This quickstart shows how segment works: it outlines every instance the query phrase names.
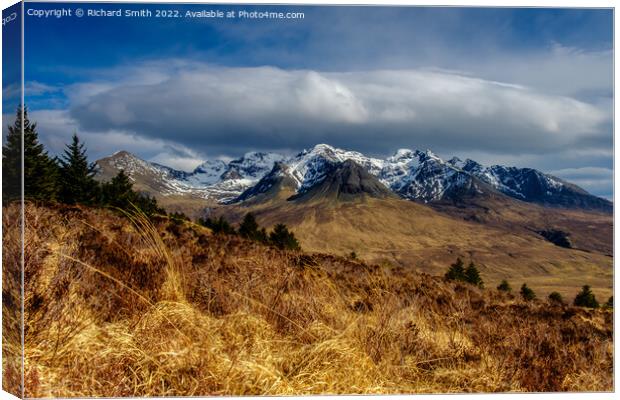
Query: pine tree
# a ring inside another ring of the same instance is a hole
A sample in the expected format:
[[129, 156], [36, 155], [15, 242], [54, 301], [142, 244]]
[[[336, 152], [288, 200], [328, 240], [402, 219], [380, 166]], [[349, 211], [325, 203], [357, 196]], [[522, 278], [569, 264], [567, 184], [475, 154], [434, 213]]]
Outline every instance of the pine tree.
[[25, 199], [50, 201], [57, 198], [57, 185], [58, 172], [56, 164], [48, 155], [43, 146], [39, 141], [35, 123], [30, 122], [26, 108], [23, 109], [23, 119], [21, 106], [17, 108], [16, 119], [13, 125], [8, 127], [8, 132], [6, 143], [3, 147], [3, 202], [21, 198], [22, 160], [22, 128], [23, 136], [24, 166], [23, 170], [24, 188], [24, 195]]
[[101, 205], [106, 206], [110, 206], [126, 210], [132, 210], [136, 207], [148, 216], [152, 216], [156, 214], [166, 214], [165, 210], [159, 207], [155, 198], [143, 193], [138, 193], [133, 190], [133, 186], [128, 175], [122, 170], [113, 178], [108, 182], [103, 183], [101, 187]]
[[99, 192], [99, 186], [94, 177], [96, 173], [96, 163], [89, 163], [86, 154], [86, 150], [83, 143], [80, 142], [78, 137], [74, 134], [72, 138], [72, 143], [67, 145], [63, 155], [58, 161], [60, 168], [60, 176], [62, 183], [60, 190], [59, 197], [62, 202], [69, 204], [79, 203], [82, 204], [93, 204], [97, 199]]
[[256, 240], [261, 243], [267, 243], [269, 240], [269, 236], [267, 233], [266, 228], [262, 227], [257, 233], [257, 238]]
[[224, 217], [221, 216], [214, 220], [210, 218], [204, 219], [199, 219], [198, 222], [199, 224], [209, 228], [216, 234], [229, 234], [231, 235], [236, 233], [234, 228], [230, 224]]
[[521, 288], [520, 291], [521, 297], [526, 301], [530, 301], [535, 300], [536, 296], [533, 290], [530, 288], [524, 283]]
[[581, 292], [577, 294], [574, 300], [573, 305], [578, 306], [592, 308], [598, 308], [599, 304], [595, 297], [595, 296], [591, 290], [589, 285], [584, 285]]
[[130, 180], [128, 175], [122, 169], [118, 174], [109, 181], [102, 185], [102, 201], [103, 205], [117, 207], [123, 209], [129, 209], [134, 199], [135, 201], [135, 194], [133, 190], [133, 185]]
[[149, 195], [144, 193], [133, 192], [133, 199], [132, 204], [139, 209], [145, 214], [150, 217], [157, 214], [166, 215], [166, 212], [163, 208], [159, 207], [155, 197]]
[[21, 161], [21, 108], [18, 108], [16, 121], [13, 126], [8, 127], [9, 132], [7, 136], [2, 150], [3, 154], [2, 172], [3, 174], [3, 202], [19, 199], [21, 195], [21, 172], [22, 168]]
[[472, 261], [470, 263], [466, 270], [465, 271], [465, 281], [481, 288], [485, 286], [477, 268]]
[[238, 231], [241, 236], [245, 238], [253, 240], [257, 240], [259, 235], [259, 226], [253, 214], [251, 213], [247, 213], [239, 227]]
[[502, 280], [502, 282], [497, 286], [497, 290], [507, 292], [511, 292], [512, 290], [511, 286], [510, 285], [507, 280]]
[[611, 296], [607, 301], [604, 306], [607, 308], [613, 308], [613, 296]]
[[456, 262], [451, 265], [448, 271], [445, 275], [445, 280], [450, 280], [465, 281], [466, 279], [464, 266], [463, 262], [461, 258], [457, 258]]
[[550, 293], [548, 297], [549, 301], [552, 303], [559, 304], [563, 304], [564, 302], [562, 297], [561, 294], [555, 291], [551, 293]]
[[301, 249], [298, 242], [293, 233], [289, 231], [285, 224], [277, 224], [274, 229], [269, 235], [269, 239], [271, 243], [280, 249], [295, 250]]

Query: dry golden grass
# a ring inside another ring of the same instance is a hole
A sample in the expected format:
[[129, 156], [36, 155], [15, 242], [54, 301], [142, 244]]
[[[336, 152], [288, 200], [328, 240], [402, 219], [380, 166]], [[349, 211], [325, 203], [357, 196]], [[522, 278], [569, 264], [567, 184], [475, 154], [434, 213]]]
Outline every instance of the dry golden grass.
[[3, 374], [2, 389], [17, 396], [22, 396], [22, 355], [21, 336], [22, 332], [21, 325], [21, 254], [21, 219], [19, 207], [15, 206], [10, 213], [3, 213], [2, 290], [2, 322], [3, 326], [2, 347], [2, 364]]
[[[25, 268], [25, 383], [27, 397], [222, 395], [264, 394], [269, 395], [360, 393], [433, 393], [458, 392], [612, 390], [612, 313], [535, 302], [526, 304], [493, 290], [481, 290], [467, 285], [448, 283], [439, 278], [397, 266], [368, 264], [331, 255], [283, 252], [232, 236], [213, 235], [206, 229], [187, 223], [179, 224], [162, 217], [152, 224], [138, 215], [130, 220], [105, 210], [27, 206], [26, 246], [30, 249]], [[10, 219], [18, 210], [10, 205], [3, 213]]]

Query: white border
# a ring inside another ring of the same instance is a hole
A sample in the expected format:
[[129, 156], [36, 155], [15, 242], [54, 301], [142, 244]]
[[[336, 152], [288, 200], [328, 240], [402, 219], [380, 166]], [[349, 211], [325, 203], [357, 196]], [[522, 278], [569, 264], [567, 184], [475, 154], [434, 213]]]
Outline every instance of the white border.
[[[592, 0], [588, 1], [578, 0], [523, 0], [519, 1], [509, 0], [502, 1], [484, 0], [456, 1], [445, 0], [441, 1], [397, 0], [382, 1], [362, 0], [338, 0], [334, 1], [326, 0], [312, 0], [308, 1], [298, 0], [278, 1], [260, 0], [238, 1], [230, 0], [208, 1], [156, 0], [139, 0], [127, 1], [119, 0], [97, 1], [70, 1], [62, 1], [68, 3], [167, 3], [190, 4], [239, 4], [308, 5], [346, 5], [423, 6], [474, 7], [543, 7], [566, 8], [614, 8], [614, 49], [619, 35], [615, 25], [615, 2], [608, 0]], [[418, 397], [441, 400], [456, 399], [460, 398], [473, 399], [511, 400], [523, 398], [528, 399], [579, 399], [592, 400], [620, 398], [620, 394], [615, 393], [556, 393], [541, 394], [535, 393], [493, 394], [478, 394], [430, 395], [399, 395], [377, 396], [384, 399], [406, 399]], [[620, 196], [615, 190], [620, 182], [620, 176], [615, 173], [615, 158], [618, 148], [618, 144], [615, 140], [615, 121], [618, 115], [615, 102], [615, 95], [618, 91], [618, 84], [615, 78], [617, 68], [616, 58], [614, 54], [614, 203], [618, 204]], [[335, 400], [350, 400], [357, 399], [361, 396], [307, 396], [292, 398]], [[620, 235], [616, 232], [615, 227], [618, 221], [614, 209], [614, 250], [620, 243]], [[620, 374], [617, 367], [617, 357], [614, 355], [614, 380], [616, 387]], [[0, 0], [1, 9], [7, 8], [17, 2], [13, 0]], [[619, 287], [620, 277], [615, 273], [617, 260], [614, 258], [614, 288]], [[615, 327], [616, 310], [614, 316], [614, 352], [620, 337]], [[15, 397], [0, 390], [0, 400], [9, 399], [15, 399]], [[55, 2], [43, 0], [31, 0], [27, 2]], [[266, 398], [253, 396], [246, 399], [261, 399]], [[0, 51], [0, 71], [2, 63], [2, 55]], [[2, 103], [2, 95], [0, 90], [0, 108]], [[2, 33], [0, 28], [0, 44], [2, 41]], [[22, 33], [25, 28], [22, 21]], [[0, 236], [3, 229], [0, 225]], [[0, 192], [1, 190], [1, 175], [0, 177]], [[23, 95], [23, 81], [22, 83], [22, 97]]]

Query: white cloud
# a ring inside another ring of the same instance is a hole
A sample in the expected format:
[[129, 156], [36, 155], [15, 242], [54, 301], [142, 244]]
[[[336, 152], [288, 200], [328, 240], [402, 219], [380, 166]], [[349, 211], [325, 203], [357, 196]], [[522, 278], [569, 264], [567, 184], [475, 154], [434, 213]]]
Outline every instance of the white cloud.
[[30, 111], [30, 120], [37, 122], [39, 138], [49, 152], [53, 155], [62, 154], [67, 143], [70, 143], [73, 133], [77, 133], [81, 140], [86, 143], [88, 154], [92, 161], [110, 155], [119, 150], [125, 150], [131, 152], [151, 161], [160, 163], [170, 167], [187, 171], [191, 171], [204, 160], [205, 156], [175, 142], [145, 137], [129, 132], [116, 130], [100, 131], [90, 131], [80, 129], [76, 121], [64, 110]]
[[161, 152], [148, 160], [163, 165], [171, 167], [178, 170], [188, 171], [188, 172], [192, 171], [200, 164], [205, 161], [204, 158], [199, 158], [190, 154], [184, 154], [180, 155], [175, 153]]
[[388, 70], [340, 73], [303, 70], [284, 70], [270, 67], [248, 68], [228, 68], [192, 63], [186, 69], [177, 67], [169, 71], [160, 63], [144, 65], [144, 75], [158, 78], [140, 83], [131, 74], [142, 70], [133, 67], [124, 74], [123, 83], [74, 85], [72, 91], [81, 95], [70, 112], [84, 130], [121, 130], [148, 137], [174, 141], [190, 147], [198, 146], [203, 152], [211, 146], [221, 148], [274, 147], [299, 148], [330, 138], [337, 145], [352, 144], [362, 150], [380, 152], [398, 147], [424, 144], [429, 147], [475, 148], [479, 146], [496, 151], [547, 151], [559, 146], [575, 145], [584, 140], [595, 141], [611, 134], [603, 128], [611, 121], [606, 109], [567, 96], [545, 94], [523, 86], [491, 81], [449, 72], [421, 70]]
[[499, 53], [483, 60], [468, 60], [463, 69], [477, 72], [477, 76], [483, 76], [489, 79], [495, 79], [536, 88], [547, 93], [570, 96], [585, 96], [589, 97], [594, 94], [609, 96], [613, 87], [613, 50], [588, 51], [565, 46], [555, 43], [547, 51], [540, 51], [523, 54]]

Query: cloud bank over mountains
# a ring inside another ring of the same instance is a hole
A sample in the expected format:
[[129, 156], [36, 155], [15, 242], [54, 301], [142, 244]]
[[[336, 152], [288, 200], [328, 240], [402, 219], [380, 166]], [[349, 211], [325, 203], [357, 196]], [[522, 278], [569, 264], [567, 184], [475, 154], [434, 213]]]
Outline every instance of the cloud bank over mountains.
[[[106, 156], [122, 148], [149, 160], [189, 171], [205, 158], [227, 158], [258, 150], [287, 153], [322, 142], [382, 157], [401, 147], [431, 149], [443, 157], [473, 158], [484, 162], [534, 167], [546, 171], [564, 171], [600, 196], [611, 196], [613, 105], [613, 14], [610, 10], [477, 8], [375, 7], [297, 7], [306, 14], [305, 20], [249, 22], [203, 21], [145, 25], [136, 31], [127, 19], [96, 21], [99, 29], [62, 25], [52, 21], [30, 21], [29, 61], [27, 68], [27, 100], [33, 119], [38, 120], [43, 140], [53, 153], [59, 153], [74, 131], [86, 140], [92, 159]], [[87, 55], [76, 55], [71, 49], [84, 47], [106, 42]]]
[[340, 73], [305, 70], [285, 70], [271, 67], [241, 68], [214, 67], [194, 64], [186, 70], [176, 71], [158, 82], [94, 88], [92, 95], [84, 95], [89, 87], [75, 86], [81, 100], [71, 106], [70, 114], [83, 130], [94, 131], [118, 130], [158, 139], [173, 140], [206, 152], [215, 148], [221, 151], [238, 153], [249, 146], [256, 148], [299, 148], [323, 141], [356, 147], [360, 151], [382, 154], [396, 147], [419, 142], [436, 149], [451, 146], [464, 150], [483, 149], [498, 152], [545, 152], [563, 147], [608, 140], [604, 127], [611, 117], [605, 109], [565, 96], [544, 94], [522, 86], [491, 81], [446, 72], [419, 70], [388, 70]]

